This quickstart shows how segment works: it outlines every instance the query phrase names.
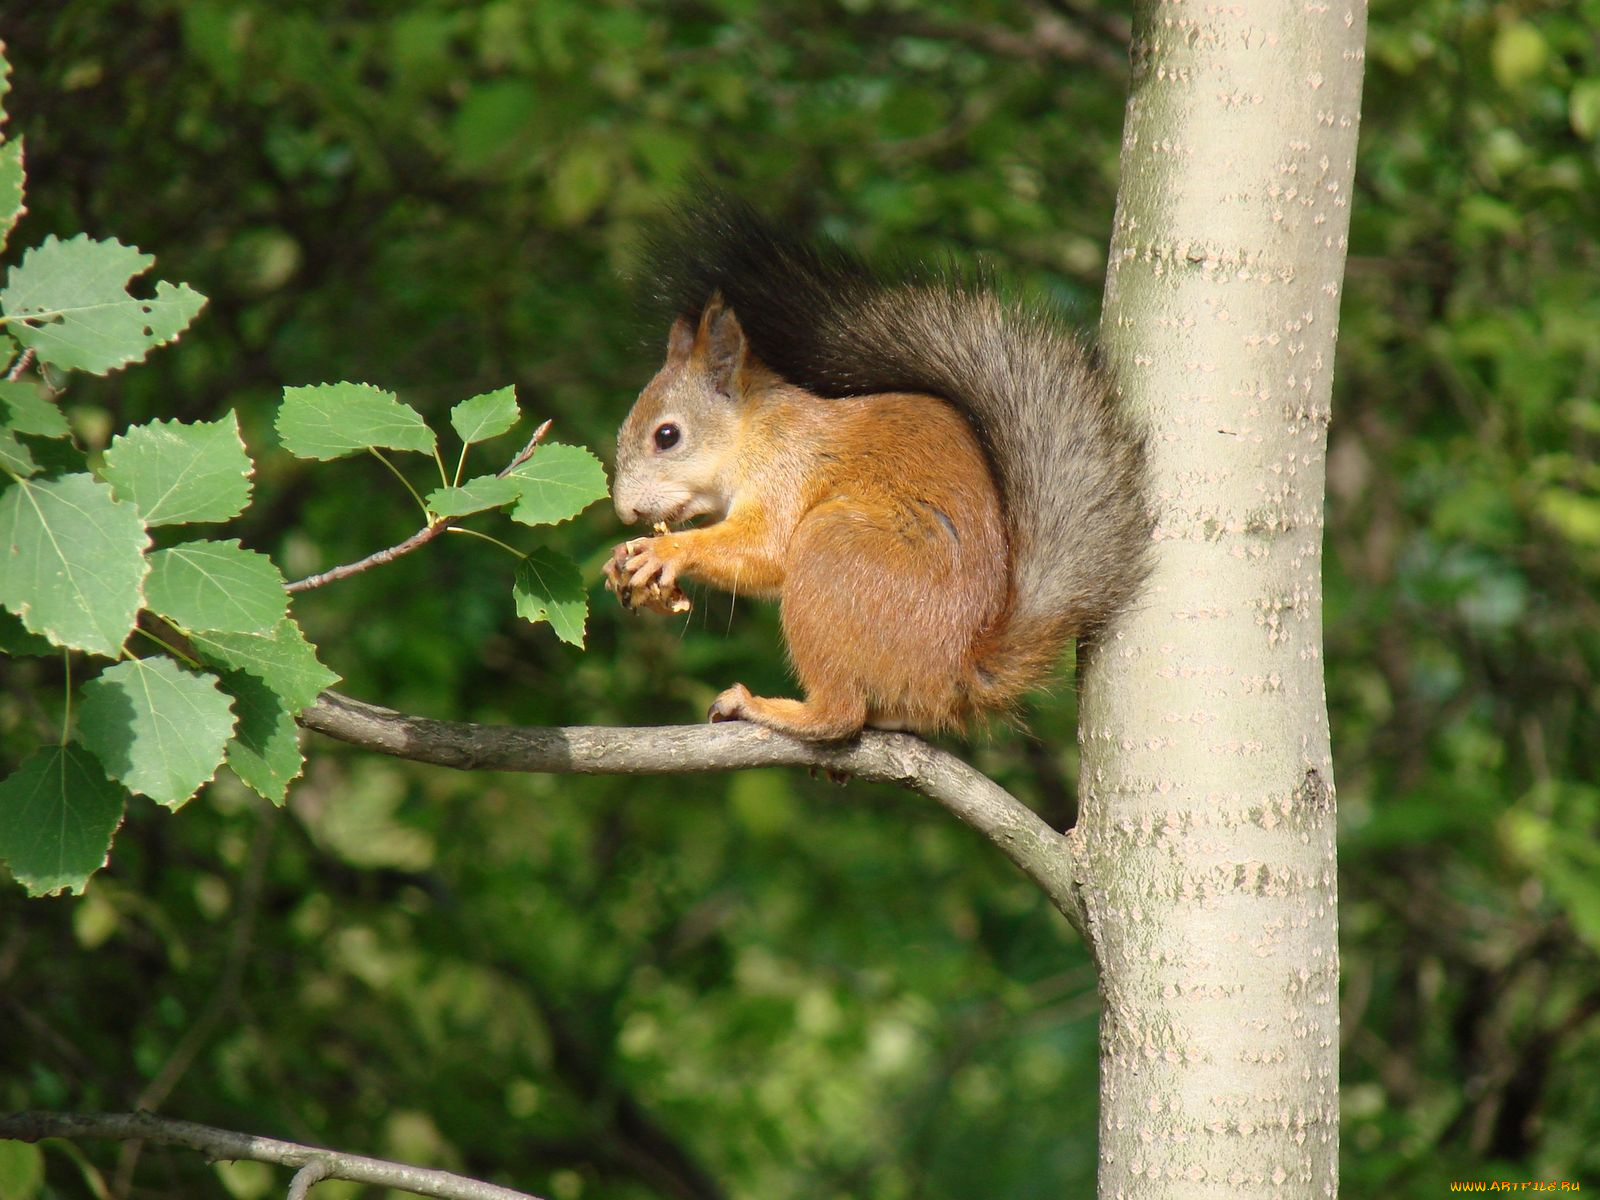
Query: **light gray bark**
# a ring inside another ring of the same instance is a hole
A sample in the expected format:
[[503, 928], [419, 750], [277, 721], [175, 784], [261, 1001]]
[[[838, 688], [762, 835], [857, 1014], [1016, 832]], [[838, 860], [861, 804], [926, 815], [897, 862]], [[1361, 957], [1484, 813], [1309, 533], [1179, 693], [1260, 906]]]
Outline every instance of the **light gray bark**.
[[1332, 775], [1323, 678], [1320, 579], [1325, 440], [1354, 165], [1366, 13], [1361, 3], [1138, 3], [1119, 196], [1101, 334], [1126, 403], [1150, 428], [1156, 566], [1142, 604], [1087, 653], [1082, 687], [1082, 813], [1072, 841], [1103, 990], [1100, 1197], [1333, 1197], [1338, 1183], [1337, 943]]

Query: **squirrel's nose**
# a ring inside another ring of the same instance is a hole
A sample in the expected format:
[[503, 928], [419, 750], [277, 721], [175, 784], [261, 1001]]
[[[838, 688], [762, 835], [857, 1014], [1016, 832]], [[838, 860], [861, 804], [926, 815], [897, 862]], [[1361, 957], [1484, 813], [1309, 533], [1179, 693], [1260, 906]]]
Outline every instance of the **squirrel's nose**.
[[638, 519], [638, 514], [632, 503], [618, 495], [614, 500], [615, 509], [619, 517], [624, 524], [634, 524]]

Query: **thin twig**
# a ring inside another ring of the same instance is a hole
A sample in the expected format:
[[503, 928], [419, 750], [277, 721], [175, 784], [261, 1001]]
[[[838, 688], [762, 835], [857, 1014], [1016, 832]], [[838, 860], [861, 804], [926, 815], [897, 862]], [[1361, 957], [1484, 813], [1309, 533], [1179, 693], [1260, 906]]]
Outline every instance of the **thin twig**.
[[548, 418], [534, 431], [529, 440], [513, 459], [501, 471], [497, 472], [497, 477], [504, 478], [532, 456], [539, 444], [552, 426], [553, 420]]
[[967, 763], [911, 735], [867, 730], [859, 738], [839, 743], [807, 743], [740, 721], [707, 726], [617, 727], [509, 727], [443, 721], [405, 715], [329, 691], [297, 719], [305, 727], [356, 746], [402, 758], [460, 769], [583, 774], [674, 774], [774, 766], [807, 766], [868, 780], [895, 783], [930, 797], [983, 835], [1038, 884], [1075, 927], [1083, 928], [1070, 843], [1024, 804]]
[[[213, 1161], [258, 1161], [292, 1167], [299, 1171], [316, 1164], [323, 1169], [322, 1179], [337, 1179], [386, 1187], [443, 1200], [539, 1200], [530, 1194], [443, 1171], [231, 1131], [146, 1113], [97, 1113], [75, 1114], [31, 1111], [0, 1117], [0, 1139], [36, 1142], [43, 1138], [137, 1139], [192, 1148]], [[318, 1180], [307, 1177], [305, 1189]]]
[[329, 1167], [324, 1159], [319, 1158], [299, 1169], [292, 1178], [285, 1200], [307, 1200], [311, 1189], [315, 1184], [329, 1177]]
[[[237, 897], [232, 934], [221, 969], [202, 1012], [188, 1028], [153, 1079], [141, 1091], [134, 1103], [140, 1111], [153, 1112], [163, 1105], [237, 1001], [244, 970], [251, 953], [271, 844], [278, 824], [260, 811], [250, 857]], [[116, 1197], [128, 1197], [143, 1144], [138, 1139], [124, 1143], [111, 1190]]]
[[444, 532], [451, 522], [451, 518], [443, 518], [429, 524], [400, 543], [373, 553], [358, 561], [341, 565], [287, 584], [285, 590], [292, 594], [312, 589], [346, 578], [391, 561], [426, 544]]
[[[310, 590], [346, 578], [392, 561], [429, 543], [452, 526], [458, 518], [451, 517], [434, 520], [400, 543], [373, 553], [358, 561], [341, 565], [287, 584], [285, 590], [292, 594]], [[530, 458], [552, 425], [552, 420], [546, 420], [535, 431], [529, 441], [507, 466], [497, 473], [497, 478], [503, 478]]]

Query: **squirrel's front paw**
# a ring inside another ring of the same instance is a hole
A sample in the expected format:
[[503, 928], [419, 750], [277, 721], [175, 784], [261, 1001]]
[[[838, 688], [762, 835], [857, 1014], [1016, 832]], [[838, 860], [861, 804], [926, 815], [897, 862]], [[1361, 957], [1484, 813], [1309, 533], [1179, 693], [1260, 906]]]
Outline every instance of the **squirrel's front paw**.
[[691, 602], [676, 583], [676, 565], [660, 555], [656, 538], [634, 538], [615, 547], [604, 568], [606, 586], [616, 594], [624, 607], [633, 610], [643, 608], [665, 614], [682, 613], [690, 610]]
[[753, 698], [751, 692], [742, 684], [737, 683], [718, 695], [710, 707], [708, 714], [709, 722], [714, 723], [746, 719], [745, 705]]

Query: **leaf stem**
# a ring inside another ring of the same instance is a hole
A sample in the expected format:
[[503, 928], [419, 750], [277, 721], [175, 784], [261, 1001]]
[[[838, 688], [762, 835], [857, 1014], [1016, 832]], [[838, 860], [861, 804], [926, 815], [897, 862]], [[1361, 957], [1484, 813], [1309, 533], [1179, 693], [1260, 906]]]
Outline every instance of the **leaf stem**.
[[63, 647], [64, 693], [63, 709], [60, 740], [59, 745], [64, 748], [67, 743], [71, 726], [72, 708], [72, 688], [70, 651]]
[[190, 667], [199, 668], [203, 665], [197, 658], [184, 652], [142, 626], [136, 627], [136, 632], [153, 642]]
[[507, 543], [490, 535], [468, 527], [451, 526], [447, 528], [447, 532], [469, 535], [491, 543], [505, 550], [515, 556], [519, 561], [526, 556], [523, 552], [518, 550]]
[[376, 447], [368, 447], [370, 453], [386, 466], [395, 476], [407, 490], [423, 512], [426, 519], [430, 515], [425, 502], [417, 491], [395, 464]]
[[457, 466], [453, 480], [450, 482], [450, 486], [457, 487], [459, 486], [464, 473], [465, 464], [470, 443], [463, 442]]
[[535, 429], [529, 440], [513, 459], [497, 473], [497, 477], [503, 478], [509, 475], [513, 470], [531, 457], [539, 444], [552, 426], [554, 419], [547, 419]]

